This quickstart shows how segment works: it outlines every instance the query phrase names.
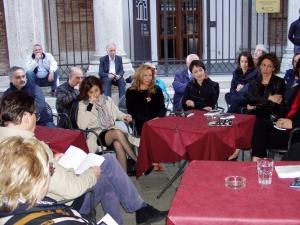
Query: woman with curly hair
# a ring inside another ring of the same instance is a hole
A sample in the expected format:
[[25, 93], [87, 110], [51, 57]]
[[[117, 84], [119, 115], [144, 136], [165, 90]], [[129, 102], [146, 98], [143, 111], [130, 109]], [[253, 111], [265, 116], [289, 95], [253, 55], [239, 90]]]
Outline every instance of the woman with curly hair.
[[155, 69], [149, 65], [144, 64], [139, 67], [134, 75], [133, 80], [132, 86], [127, 90], [126, 95], [126, 104], [128, 112], [132, 116], [135, 121], [137, 132], [140, 136], [142, 129], [142, 127], [145, 122], [154, 118], [159, 117], [165, 116], [166, 112], [164, 101], [164, 97], [162, 91], [159, 86], [155, 85]]

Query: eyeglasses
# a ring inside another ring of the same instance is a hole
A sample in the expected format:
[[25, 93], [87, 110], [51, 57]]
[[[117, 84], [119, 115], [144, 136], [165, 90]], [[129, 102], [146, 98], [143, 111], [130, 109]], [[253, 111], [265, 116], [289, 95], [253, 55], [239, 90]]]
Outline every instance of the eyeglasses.
[[50, 176], [53, 176], [54, 172], [55, 172], [55, 168], [53, 163], [51, 161], [49, 164], [49, 168]]

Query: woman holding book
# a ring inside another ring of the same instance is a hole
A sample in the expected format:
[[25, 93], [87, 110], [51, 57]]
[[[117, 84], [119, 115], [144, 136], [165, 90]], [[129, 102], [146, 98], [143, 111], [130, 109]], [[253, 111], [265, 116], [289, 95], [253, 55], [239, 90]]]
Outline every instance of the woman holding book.
[[[89, 76], [84, 79], [80, 87], [80, 96], [81, 100], [78, 107], [77, 123], [80, 129], [94, 128], [96, 133], [98, 134], [102, 144], [107, 147], [111, 146], [115, 149], [117, 158], [126, 172], [127, 168], [127, 162], [126, 153], [136, 162], [137, 158], [133, 151], [132, 146], [129, 142], [125, 133], [114, 126], [116, 120], [121, 120], [128, 123], [132, 121], [131, 115], [121, 112], [110, 97], [103, 95], [103, 86], [101, 80], [93, 76]], [[97, 138], [94, 134], [89, 134], [87, 140], [90, 151], [96, 152], [97, 147]]]

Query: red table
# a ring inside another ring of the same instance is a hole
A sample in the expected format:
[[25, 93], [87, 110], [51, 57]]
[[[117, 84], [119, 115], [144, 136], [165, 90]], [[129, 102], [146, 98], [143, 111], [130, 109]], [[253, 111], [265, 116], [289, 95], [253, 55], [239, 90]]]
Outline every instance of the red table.
[[52, 151], [56, 153], [64, 153], [68, 148], [71, 145], [75, 146], [85, 151], [85, 152], [89, 152], [88, 149], [84, 135], [82, 132], [76, 130], [72, 130], [60, 128], [50, 128], [43, 126], [37, 126], [35, 130], [35, 135], [38, 139], [43, 141], [47, 144], [48, 144]]
[[[246, 225], [250, 224], [277, 225], [300, 224], [299, 201], [300, 203], [300, 189], [289, 189], [289, 184], [294, 179], [280, 179], [274, 171], [272, 184], [262, 188], [257, 182], [256, 164], [254, 163], [219, 161], [192, 161], [185, 171], [179, 187], [171, 205], [166, 225]], [[224, 187], [224, 178], [231, 175], [238, 175], [246, 177], [246, 188], [235, 190]], [[295, 164], [295, 162], [277, 162], [274, 164]]]
[[178, 117], [172, 116], [151, 120], [144, 124], [141, 136], [137, 167], [137, 176], [141, 176], [154, 162], [175, 162], [186, 158], [188, 161], [197, 160], [225, 160], [238, 148], [250, 148], [251, 144], [252, 134], [256, 116], [236, 114], [236, 117], [232, 126], [214, 127], [208, 126], [203, 111], [194, 111], [195, 115], [188, 117]]

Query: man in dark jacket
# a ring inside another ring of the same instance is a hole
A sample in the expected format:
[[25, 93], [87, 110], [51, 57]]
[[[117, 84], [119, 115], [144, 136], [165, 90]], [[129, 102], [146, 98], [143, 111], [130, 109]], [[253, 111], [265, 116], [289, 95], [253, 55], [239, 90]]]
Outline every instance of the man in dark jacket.
[[126, 84], [124, 78], [123, 79], [124, 72], [122, 60], [122, 57], [116, 55], [116, 44], [112, 43], [111, 43], [106, 46], [107, 55], [105, 56], [100, 58], [99, 72], [99, 76], [103, 83], [104, 87], [104, 94], [107, 96], [111, 96], [111, 86], [113, 85], [118, 86], [119, 92], [119, 100], [125, 93], [125, 88]]
[[[300, 16], [298, 19], [293, 22], [290, 26], [288, 35], [288, 39], [294, 44], [294, 54], [299, 53], [300, 51]], [[299, 12], [300, 14], [300, 10], [299, 8]]]
[[52, 116], [47, 110], [45, 99], [42, 89], [37, 85], [33, 84], [28, 81], [27, 80], [26, 76], [25, 71], [24, 69], [20, 67], [14, 66], [8, 70], [8, 74], [10, 79], [10, 87], [5, 91], [3, 95], [5, 96], [15, 91], [21, 91], [25, 92], [29, 95], [34, 98], [35, 102], [37, 116], [39, 117], [37, 123], [37, 125], [45, 126], [50, 127], [55, 127]]

